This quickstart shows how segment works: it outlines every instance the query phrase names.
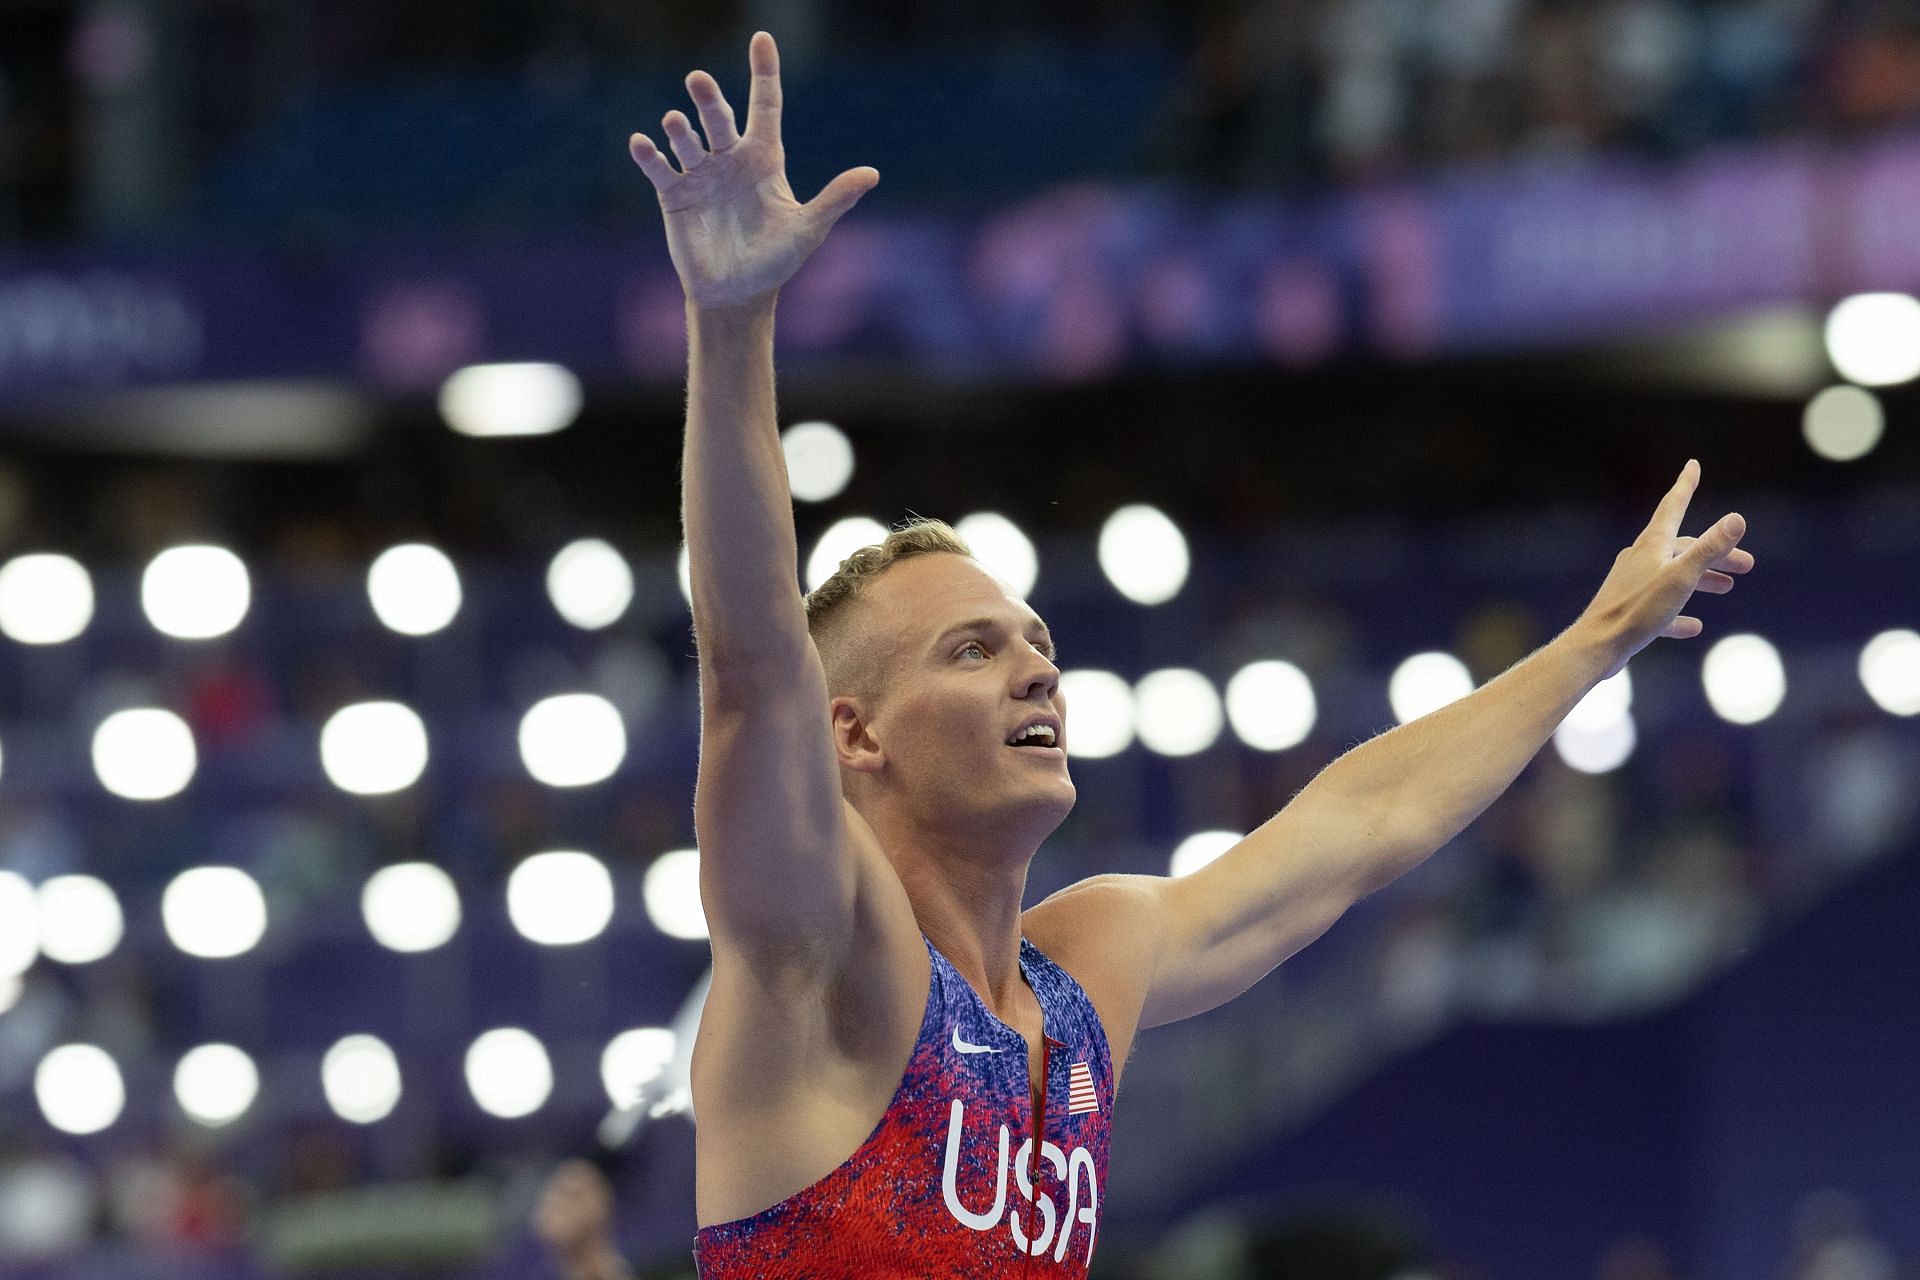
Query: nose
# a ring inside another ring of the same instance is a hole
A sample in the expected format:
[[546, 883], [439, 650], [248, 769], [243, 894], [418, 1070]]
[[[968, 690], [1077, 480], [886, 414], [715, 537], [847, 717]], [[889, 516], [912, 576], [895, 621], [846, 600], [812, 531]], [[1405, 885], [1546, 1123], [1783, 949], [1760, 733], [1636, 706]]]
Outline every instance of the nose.
[[1036, 691], [1043, 692], [1050, 698], [1057, 690], [1060, 674], [1056, 665], [1037, 650], [1029, 649], [1028, 665], [1019, 678], [1017, 694], [1023, 701], [1031, 698]]

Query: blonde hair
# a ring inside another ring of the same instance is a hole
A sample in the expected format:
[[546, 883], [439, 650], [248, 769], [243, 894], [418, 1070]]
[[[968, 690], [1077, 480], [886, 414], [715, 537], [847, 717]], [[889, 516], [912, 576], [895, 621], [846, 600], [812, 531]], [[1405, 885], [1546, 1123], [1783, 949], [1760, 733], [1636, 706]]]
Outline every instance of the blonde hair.
[[822, 660], [830, 695], [877, 696], [884, 684], [886, 655], [867, 628], [857, 625], [855, 605], [863, 598], [867, 585], [893, 564], [922, 554], [947, 553], [973, 558], [969, 545], [945, 521], [917, 516], [890, 532], [881, 543], [862, 547], [844, 559], [831, 576], [803, 598], [809, 631]]

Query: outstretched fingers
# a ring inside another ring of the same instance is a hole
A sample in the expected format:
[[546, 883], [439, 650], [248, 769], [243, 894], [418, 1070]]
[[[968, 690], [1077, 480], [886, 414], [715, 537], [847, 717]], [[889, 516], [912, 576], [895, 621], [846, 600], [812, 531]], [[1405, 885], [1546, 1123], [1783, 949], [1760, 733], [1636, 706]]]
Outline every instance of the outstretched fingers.
[[863, 166], [842, 173], [835, 178], [811, 201], [804, 207], [809, 214], [829, 228], [879, 182], [879, 173], [871, 167]]
[[[1730, 574], [1744, 574], [1750, 572], [1756, 563], [1752, 553], [1737, 547], [1709, 564], [1708, 568]], [[1675, 539], [1672, 554], [1676, 557], [1683, 555], [1699, 541], [1695, 537], [1688, 536]]]
[[718, 84], [711, 75], [703, 71], [693, 71], [686, 79], [686, 86], [696, 105], [702, 129], [706, 136], [708, 149], [715, 153], [724, 151], [740, 141], [734, 114]]
[[684, 113], [676, 110], [668, 113], [663, 119], [662, 124], [673, 152], [683, 171], [690, 171], [707, 158], [707, 152]]
[[1688, 505], [1697, 487], [1700, 471], [1697, 461], [1689, 458], [1675, 483], [1658, 505], [1647, 527], [1647, 533], [1670, 540], [1677, 536]]
[[783, 102], [777, 46], [769, 33], [763, 31], [755, 34], [750, 44], [749, 59], [752, 73], [746, 131], [747, 136], [764, 139], [777, 144], [781, 137], [781, 117]]
[[680, 175], [647, 135], [635, 132], [629, 139], [630, 154], [638, 166], [660, 194], [664, 193], [673, 182], [677, 181]]

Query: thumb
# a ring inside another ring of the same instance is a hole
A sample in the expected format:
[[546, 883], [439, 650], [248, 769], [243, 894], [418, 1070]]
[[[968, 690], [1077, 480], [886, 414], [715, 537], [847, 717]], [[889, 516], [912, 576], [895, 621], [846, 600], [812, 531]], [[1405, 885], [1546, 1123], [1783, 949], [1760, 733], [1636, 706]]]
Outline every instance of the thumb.
[[879, 180], [879, 173], [873, 167], [862, 166], [843, 172], [831, 181], [805, 208], [825, 229], [829, 228], [856, 204], [862, 196], [875, 187]]
[[1699, 537], [1688, 550], [1689, 568], [1703, 574], [1707, 568], [1719, 561], [1732, 551], [1744, 535], [1746, 528], [1745, 518], [1736, 512], [1723, 517]]

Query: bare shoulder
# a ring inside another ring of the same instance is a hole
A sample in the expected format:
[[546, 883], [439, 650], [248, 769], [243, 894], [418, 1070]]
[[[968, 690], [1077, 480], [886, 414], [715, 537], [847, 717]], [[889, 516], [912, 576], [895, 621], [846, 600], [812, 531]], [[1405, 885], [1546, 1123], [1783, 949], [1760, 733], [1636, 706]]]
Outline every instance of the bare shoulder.
[[1087, 993], [1102, 1021], [1118, 1076], [1136, 1038], [1160, 950], [1165, 921], [1159, 877], [1105, 873], [1069, 885], [1023, 913], [1023, 931], [1038, 947], [1072, 976]]

